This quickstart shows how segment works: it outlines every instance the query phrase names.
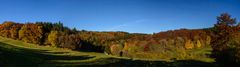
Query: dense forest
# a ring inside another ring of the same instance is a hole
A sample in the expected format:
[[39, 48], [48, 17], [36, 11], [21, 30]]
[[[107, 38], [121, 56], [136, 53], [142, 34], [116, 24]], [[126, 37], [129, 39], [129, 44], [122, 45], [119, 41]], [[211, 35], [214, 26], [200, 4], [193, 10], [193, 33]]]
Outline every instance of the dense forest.
[[[28, 43], [32, 43], [44, 46], [49, 46], [54, 47], [65, 48], [78, 51], [91, 51], [100, 52], [112, 55], [133, 58], [146, 58], [153, 59], [157, 58], [173, 60], [183, 60], [197, 58], [202, 59], [198, 56], [205, 57], [211, 57], [216, 58], [215, 60], [220, 63], [224, 65], [240, 65], [240, 25], [235, 18], [232, 18], [228, 13], [224, 13], [217, 17], [217, 21], [214, 27], [207, 28], [203, 29], [182, 29], [165, 31], [157, 33], [151, 34], [136, 33], [120, 32], [122, 31], [114, 32], [102, 32], [94, 31], [78, 30], [75, 28], [72, 29], [64, 26], [63, 23], [59, 22], [54, 23], [50, 22], [36, 22], [18, 23], [11, 21], [6, 21], [0, 24], [0, 36], [17, 40], [20, 40]], [[188, 50], [195, 50], [199, 49], [208, 48], [212, 48], [212, 55], [206, 54], [197, 54]]]

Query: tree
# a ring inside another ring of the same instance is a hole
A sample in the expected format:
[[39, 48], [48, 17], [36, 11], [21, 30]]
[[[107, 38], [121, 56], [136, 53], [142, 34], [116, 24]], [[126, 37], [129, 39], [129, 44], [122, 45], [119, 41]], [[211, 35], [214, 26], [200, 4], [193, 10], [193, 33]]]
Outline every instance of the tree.
[[63, 31], [64, 31], [64, 28], [63, 23], [59, 22], [58, 23], [54, 23], [53, 26], [54, 27], [50, 30]]
[[23, 25], [24, 24], [20, 24], [18, 23], [13, 26], [12, 27], [10, 30], [11, 36], [11, 38], [16, 39], [18, 39], [19, 38], [18, 33], [19, 35], [19, 31]]
[[72, 34], [76, 34], [78, 31], [75, 27], [72, 29]]
[[196, 42], [196, 46], [197, 48], [201, 48], [202, 46], [202, 42], [201, 44], [200, 40], [197, 40]]
[[43, 38], [42, 40], [44, 34], [43, 31], [43, 26], [42, 26], [38, 24], [28, 23], [24, 25], [19, 31], [19, 39], [24, 41], [25, 42], [33, 43], [36, 44], [40, 44], [38, 45], [43, 44], [43, 40], [42, 42]]
[[15, 26], [15, 22], [10, 21], [6, 21], [1, 25], [0, 29], [1, 35], [0, 33], [1, 36], [10, 38], [11, 36], [10, 29], [11, 29], [14, 24]]
[[64, 35], [59, 37], [58, 41], [60, 42], [59, 47], [66, 48], [74, 50], [79, 49], [81, 46], [81, 40], [77, 34], [73, 34], [69, 35]]
[[57, 47], [58, 42], [58, 38], [60, 35], [61, 34], [57, 31], [51, 31], [51, 32], [48, 36], [48, 42], [50, 42], [51, 46], [56, 47]]
[[110, 48], [111, 54], [119, 56], [121, 56], [121, 54], [120, 54], [122, 51], [123, 47], [122, 46], [117, 44], [114, 44], [110, 46]]
[[240, 65], [240, 64], [237, 58], [239, 58], [240, 57], [236, 55], [238, 55], [238, 51], [240, 51], [238, 48], [240, 47], [240, 43], [237, 42], [236, 39], [235, 35], [239, 33], [240, 30], [236, 24], [236, 20], [235, 18], [231, 18], [230, 14], [224, 13], [222, 14], [221, 15], [217, 17], [217, 22], [214, 26], [212, 30], [213, 35], [214, 34], [211, 38], [212, 38], [211, 43], [211, 45], [213, 49], [212, 53], [212, 57], [216, 58], [216, 61], [220, 63], [228, 66], [231, 65]]
[[187, 40], [185, 44], [185, 48], [188, 49], [192, 49], [194, 46], [192, 41], [191, 40]]

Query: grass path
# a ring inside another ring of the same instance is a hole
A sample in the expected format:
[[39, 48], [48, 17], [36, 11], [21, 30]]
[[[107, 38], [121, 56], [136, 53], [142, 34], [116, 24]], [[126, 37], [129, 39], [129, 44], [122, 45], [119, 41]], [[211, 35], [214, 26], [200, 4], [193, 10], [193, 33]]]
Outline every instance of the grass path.
[[142, 66], [147, 67], [172, 66], [184, 67], [188, 66], [193, 67], [191, 66], [197, 67], [195, 66], [204, 67], [208, 66], [211, 67], [216, 66], [215, 64], [211, 63], [204, 62], [191, 60], [183, 61], [168, 62], [160, 61], [150, 61], [138, 60], [134, 60], [127, 58], [113, 56], [109, 55], [105, 55], [104, 53], [88, 52], [86, 52], [74, 51], [62, 48], [55, 48], [48, 46], [40, 46], [32, 44], [26, 43], [16, 40], [14, 40], [7, 38], [0, 37], [0, 67], [57, 67], [67, 67], [65, 66], [70, 67], [68, 66], [75, 67], [79, 67], [79, 66], [83, 67], [88, 66], [86, 67], [92, 66], [97, 67], [101, 66], [108, 67], [138, 67]]

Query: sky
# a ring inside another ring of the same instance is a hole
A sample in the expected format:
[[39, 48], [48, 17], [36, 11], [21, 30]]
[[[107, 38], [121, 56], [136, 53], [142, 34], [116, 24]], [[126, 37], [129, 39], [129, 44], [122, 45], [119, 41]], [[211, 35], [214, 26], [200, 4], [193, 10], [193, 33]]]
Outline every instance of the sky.
[[102, 31], [124, 31], [132, 33], [155, 33], [163, 31], [178, 29], [184, 28], [191, 29], [205, 28], [212, 27], [216, 22], [216, 16], [218, 16], [222, 13], [226, 12], [230, 14], [235, 18], [240, 19], [240, 0], [0, 0], [0, 23], [7, 21], [11, 21], [23, 23], [28, 22], [35, 22], [39, 21], [48, 22], [62, 22], [66, 26], [72, 28], [76, 28], [79, 30]]

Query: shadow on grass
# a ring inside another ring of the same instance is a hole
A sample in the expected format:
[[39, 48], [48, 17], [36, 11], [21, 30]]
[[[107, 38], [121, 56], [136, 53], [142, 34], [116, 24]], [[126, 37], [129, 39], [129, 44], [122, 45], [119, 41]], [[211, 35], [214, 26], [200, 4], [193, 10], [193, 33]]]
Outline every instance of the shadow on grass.
[[0, 67], [25, 67], [28, 66], [26, 67], [42, 66], [39, 64], [54, 64], [54, 62], [49, 62], [52, 60], [84, 60], [92, 58], [94, 58], [95, 57], [91, 57], [87, 55], [80, 56], [76, 56], [60, 55], [50, 55], [53, 54], [62, 54], [67, 52], [46, 52], [49, 50], [43, 50], [31, 49], [23, 48], [11, 45], [10, 45], [3, 43], [0, 42]]
[[79, 56], [75, 56], [61, 55], [63, 56], [57, 55], [51, 55], [51, 53], [54, 54], [58, 54], [67, 53], [65, 52], [49, 52], [46, 50], [44, 50], [28, 49], [2, 43], [0, 41], [0, 67], [53, 67], [57, 66], [66, 67], [64, 66], [70, 67], [68, 66], [75, 67], [117, 67], [217, 67], [218, 65], [214, 63], [210, 63], [198, 61], [191, 60], [173, 61], [175, 62], [156, 61], [150, 61], [136, 60], [128, 59], [110, 58], [101, 58], [93, 61], [81, 62], [53, 62], [50, 60], [85, 60], [93, 58], [95, 58], [87, 55]]
[[[172, 62], [158, 61], [150, 61], [136, 60], [132, 60], [118, 59], [118, 61], [114, 63], [106, 64], [106, 66], [112, 66], [127, 67], [218, 67], [218, 65], [214, 63], [210, 63], [198, 61], [192, 60], [180, 60]], [[105, 59], [108, 60], [117, 60], [113, 58], [107, 58], [109, 59]]]

